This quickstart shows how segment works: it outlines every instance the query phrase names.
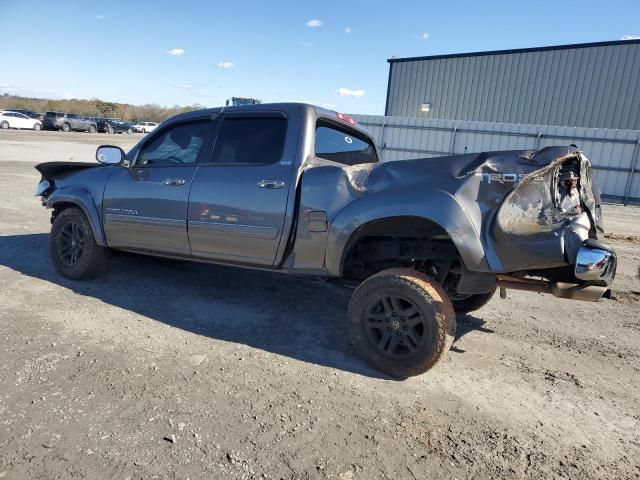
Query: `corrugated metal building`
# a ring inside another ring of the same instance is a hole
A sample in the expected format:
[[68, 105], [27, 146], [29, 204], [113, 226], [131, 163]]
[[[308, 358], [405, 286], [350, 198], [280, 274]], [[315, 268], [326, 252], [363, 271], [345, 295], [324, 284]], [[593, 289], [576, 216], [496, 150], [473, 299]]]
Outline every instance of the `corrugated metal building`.
[[395, 116], [526, 124], [640, 130], [640, 40], [629, 40], [523, 49], [422, 57], [389, 59], [389, 77], [385, 115]]

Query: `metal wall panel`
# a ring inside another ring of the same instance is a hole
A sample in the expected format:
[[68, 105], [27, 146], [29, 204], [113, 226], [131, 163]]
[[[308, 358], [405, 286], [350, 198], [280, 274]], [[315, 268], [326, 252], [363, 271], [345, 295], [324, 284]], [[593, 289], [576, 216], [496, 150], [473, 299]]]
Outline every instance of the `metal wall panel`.
[[539, 149], [547, 146], [577, 144], [593, 162], [594, 176], [604, 197], [610, 201], [626, 203], [640, 203], [640, 131], [535, 125], [524, 125], [501, 123], [489, 123], [473, 121], [435, 120], [417, 118], [365, 115], [351, 115], [360, 125], [365, 127], [375, 138], [383, 161], [388, 161], [498, 150], [521, 149]]
[[[621, 42], [609, 42], [599, 45], [568, 48], [532, 49], [502, 53], [493, 52], [454, 56], [425, 57], [421, 59], [391, 59], [386, 115], [442, 119], [449, 119], [520, 124], [574, 126], [640, 130], [640, 41]], [[429, 113], [420, 112], [421, 103], [431, 103], [432, 107]]]

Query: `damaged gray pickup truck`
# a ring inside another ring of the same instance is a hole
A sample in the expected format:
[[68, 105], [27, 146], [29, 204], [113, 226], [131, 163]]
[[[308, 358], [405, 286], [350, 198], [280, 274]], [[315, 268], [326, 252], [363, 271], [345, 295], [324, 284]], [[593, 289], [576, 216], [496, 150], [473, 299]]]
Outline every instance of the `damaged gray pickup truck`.
[[50, 251], [56, 270], [71, 279], [91, 278], [104, 271], [110, 252], [114, 250], [334, 279], [355, 288], [348, 310], [348, 326], [355, 349], [374, 367], [393, 376], [406, 377], [426, 372], [445, 356], [454, 338], [457, 314], [482, 308], [498, 288], [548, 293], [561, 298], [596, 301], [607, 292], [616, 272], [616, 254], [604, 244], [601, 206], [588, 158], [574, 146], [548, 147], [538, 151], [504, 151], [379, 163], [373, 138], [346, 115], [303, 104], [264, 104], [196, 111], [171, 117], [127, 153], [114, 146], [98, 147], [95, 163], [49, 162], [36, 167], [43, 177], [36, 191], [46, 207], [52, 209]]

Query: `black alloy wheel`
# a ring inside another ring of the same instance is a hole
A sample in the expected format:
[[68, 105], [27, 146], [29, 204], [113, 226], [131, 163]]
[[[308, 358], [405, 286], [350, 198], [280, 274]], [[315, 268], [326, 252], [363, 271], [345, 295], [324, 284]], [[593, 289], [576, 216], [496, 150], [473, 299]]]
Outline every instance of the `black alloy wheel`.
[[423, 273], [408, 268], [391, 268], [377, 273], [362, 282], [354, 292], [349, 304], [348, 315], [348, 324], [352, 346], [374, 368], [397, 378], [405, 378], [426, 372], [444, 359], [454, 339], [456, 327], [456, 321], [453, 307], [442, 286]]
[[369, 339], [374, 343], [381, 353], [392, 357], [405, 356], [414, 352], [419, 349], [430, 334], [428, 324], [419, 309], [407, 298], [386, 294], [382, 294], [374, 299], [369, 305], [366, 311], [366, 326]]
[[79, 224], [73, 221], [68, 221], [61, 230], [58, 239], [58, 254], [61, 261], [66, 265], [71, 267], [77, 264], [83, 256], [85, 249], [85, 237], [81, 227]]

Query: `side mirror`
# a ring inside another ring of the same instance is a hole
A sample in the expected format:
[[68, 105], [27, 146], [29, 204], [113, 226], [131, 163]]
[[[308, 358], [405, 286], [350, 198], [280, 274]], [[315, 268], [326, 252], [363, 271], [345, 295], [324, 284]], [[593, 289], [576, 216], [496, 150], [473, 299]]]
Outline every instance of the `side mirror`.
[[96, 160], [103, 164], [115, 165], [120, 164], [124, 162], [126, 158], [125, 152], [121, 148], [117, 146], [104, 145], [97, 148], [96, 155]]

